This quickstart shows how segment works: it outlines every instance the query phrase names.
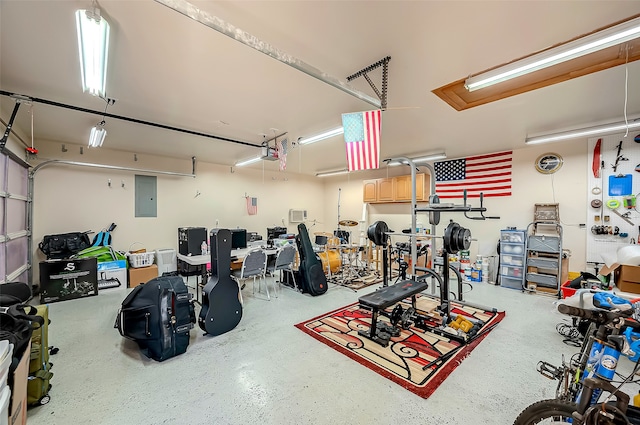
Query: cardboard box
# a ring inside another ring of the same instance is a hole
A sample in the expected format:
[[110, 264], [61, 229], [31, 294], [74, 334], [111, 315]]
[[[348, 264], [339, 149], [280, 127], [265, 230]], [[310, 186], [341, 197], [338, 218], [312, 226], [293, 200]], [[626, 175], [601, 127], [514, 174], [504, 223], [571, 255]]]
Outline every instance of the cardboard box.
[[620, 291], [640, 294], [640, 266], [621, 265], [615, 269], [614, 273], [616, 285]]
[[136, 268], [129, 268], [128, 272], [129, 276], [128, 283], [129, 281], [129, 287], [132, 288], [149, 281], [154, 278], [158, 277], [158, 266], [154, 264], [148, 267]]
[[9, 425], [25, 425], [27, 421], [27, 388], [29, 369], [29, 365], [31, 349], [31, 342], [29, 342], [23, 355], [18, 365], [11, 378], [11, 397], [9, 421]]
[[71, 259], [49, 260], [40, 263], [40, 299], [42, 304], [98, 295], [98, 287], [97, 262], [96, 258], [86, 258], [82, 259]]
[[127, 288], [127, 264], [126, 260], [116, 260], [118, 261], [99, 262], [97, 266], [98, 280], [98, 289], [103, 290], [103, 289], [118, 288], [123, 289]]

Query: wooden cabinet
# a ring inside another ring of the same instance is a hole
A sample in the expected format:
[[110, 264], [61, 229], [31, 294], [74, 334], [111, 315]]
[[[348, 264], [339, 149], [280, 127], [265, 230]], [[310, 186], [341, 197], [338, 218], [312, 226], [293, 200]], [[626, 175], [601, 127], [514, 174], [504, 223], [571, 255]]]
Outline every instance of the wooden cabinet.
[[[401, 176], [395, 177], [395, 193], [394, 200], [398, 202], [405, 201], [411, 201], [412, 197], [412, 186], [411, 175]], [[416, 201], [421, 201], [425, 200], [425, 177], [428, 181], [429, 177], [422, 173], [416, 175]]]
[[377, 200], [377, 180], [365, 180], [363, 183], [363, 202], [367, 203], [376, 202]]
[[[410, 175], [389, 178], [385, 178], [363, 181], [363, 202], [375, 203], [410, 202], [412, 197], [412, 183]], [[430, 192], [430, 176], [424, 173], [416, 174], [416, 201], [423, 201], [427, 200]]]
[[395, 178], [385, 178], [383, 179], [377, 179], [377, 202], [394, 202], [394, 196]]

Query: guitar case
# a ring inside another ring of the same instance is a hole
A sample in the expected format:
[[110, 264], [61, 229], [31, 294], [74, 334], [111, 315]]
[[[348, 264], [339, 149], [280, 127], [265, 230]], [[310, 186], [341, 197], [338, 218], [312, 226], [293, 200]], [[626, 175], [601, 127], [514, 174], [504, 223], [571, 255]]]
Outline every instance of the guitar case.
[[229, 229], [212, 229], [210, 233], [211, 268], [211, 277], [202, 290], [202, 306], [198, 321], [200, 328], [210, 335], [216, 336], [227, 332], [235, 328], [242, 318], [242, 306], [237, 282], [231, 278], [231, 261], [232, 235]]
[[327, 291], [328, 287], [323, 267], [320, 258], [314, 251], [308, 233], [307, 229], [303, 222], [298, 225], [298, 234], [296, 237], [296, 242], [300, 258], [300, 263], [299, 270], [301, 277], [301, 287], [303, 293], [308, 293], [313, 296], [322, 295]]
[[195, 314], [192, 297], [180, 276], [165, 276], [156, 278], [134, 288], [132, 292], [125, 298], [118, 313], [114, 327], [118, 329], [121, 335], [136, 342], [146, 356], [157, 361], [163, 361], [167, 359], [186, 352], [190, 337], [189, 332], [194, 327], [195, 319]]

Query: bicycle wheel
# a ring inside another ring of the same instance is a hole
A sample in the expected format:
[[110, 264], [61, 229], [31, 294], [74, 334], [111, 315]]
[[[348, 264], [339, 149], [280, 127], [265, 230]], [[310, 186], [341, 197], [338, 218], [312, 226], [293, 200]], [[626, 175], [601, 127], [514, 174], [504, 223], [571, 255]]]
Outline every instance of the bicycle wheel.
[[563, 424], [573, 422], [571, 415], [578, 407], [575, 403], [568, 402], [555, 399], [550, 399], [537, 402], [531, 405], [521, 412], [519, 416], [515, 419], [514, 425], [554, 424]]

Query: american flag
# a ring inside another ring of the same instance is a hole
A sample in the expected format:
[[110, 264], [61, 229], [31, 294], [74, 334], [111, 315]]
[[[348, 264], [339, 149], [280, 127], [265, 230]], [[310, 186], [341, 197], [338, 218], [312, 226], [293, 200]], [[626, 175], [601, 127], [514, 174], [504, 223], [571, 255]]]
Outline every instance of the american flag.
[[288, 147], [288, 141], [286, 138], [280, 141], [276, 141], [276, 153], [279, 160], [279, 171], [286, 171], [286, 159]]
[[248, 197], [247, 195], [246, 199], [247, 207], [247, 211], [248, 215], [256, 215], [257, 213], [257, 198], [255, 197]]
[[511, 190], [512, 150], [496, 153], [446, 161], [435, 162], [434, 167], [436, 178], [436, 193], [441, 198], [462, 198], [466, 188], [468, 197], [479, 197], [481, 192], [487, 197], [510, 196]]
[[356, 113], [342, 114], [342, 118], [348, 166], [348, 171], [371, 169], [375, 169], [379, 168], [380, 137], [381, 127], [381, 110], [374, 110]]

